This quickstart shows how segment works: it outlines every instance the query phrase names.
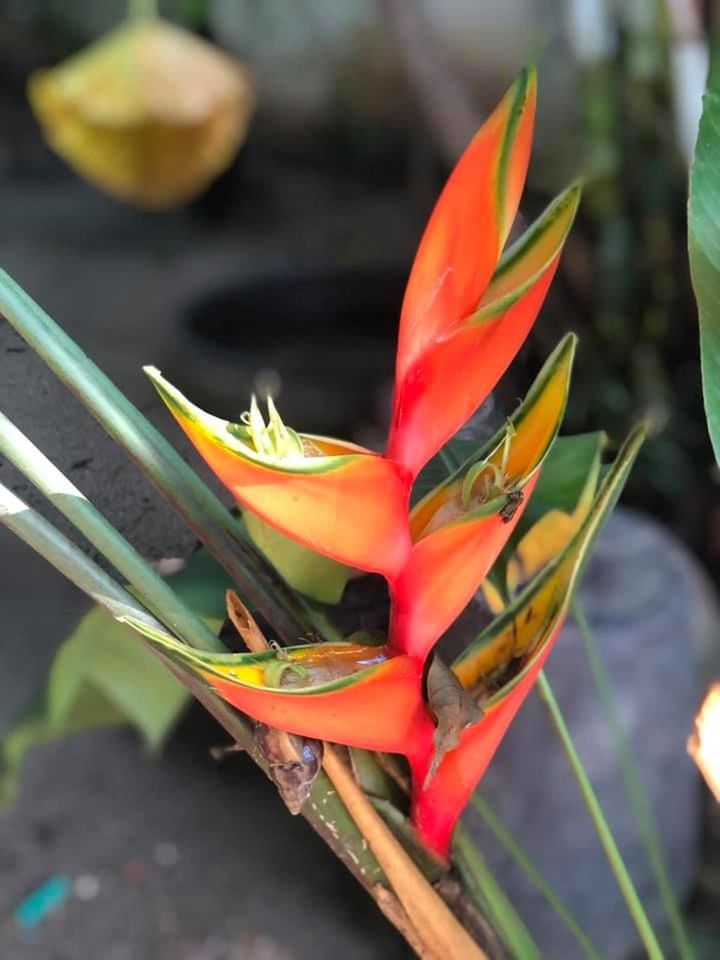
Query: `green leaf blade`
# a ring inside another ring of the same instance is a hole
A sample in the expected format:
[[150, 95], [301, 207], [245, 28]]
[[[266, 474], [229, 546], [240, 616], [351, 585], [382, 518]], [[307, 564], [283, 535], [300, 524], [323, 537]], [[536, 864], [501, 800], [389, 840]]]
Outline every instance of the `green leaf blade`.
[[691, 275], [699, 312], [701, 363], [704, 401], [709, 431], [716, 459], [720, 464], [720, 71], [714, 71], [710, 81], [710, 88], [703, 99], [703, 109], [690, 180], [690, 191], [688, 211], [688, 241]]

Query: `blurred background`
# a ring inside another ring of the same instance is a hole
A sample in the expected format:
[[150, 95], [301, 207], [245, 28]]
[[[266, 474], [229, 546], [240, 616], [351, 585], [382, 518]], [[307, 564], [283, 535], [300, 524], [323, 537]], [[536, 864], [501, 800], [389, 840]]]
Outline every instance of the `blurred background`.
[[[624, 499], [654, 521], [652, 538], [635, 554], [663, 566], [662, 553], [682, 553], [688, 580], [662, 587], [685, 612], [691, 635], [670, 637], [677, 656], [668, 663], [667, 683], [677, 682], [684, 712], [666, 720], [673, 729], [671, 758], [652, 773], [658, 805], [676, 776], [687, 785], [681, 810], [687, 828], [676, 844], [680, 893], [689, 901], [708, 958], [720, 956], [718, 822], [708, 799], [699, 793], [684, 743], [704, 677], [712, 676], [719, 659], [714, 604], [720, 566], [717, 474], [703, 420], [696, 316], [686, 259], [686, 184], [705, 79], [712, 6], [691, 0], [161, 0], [160, 14], [204, 38], [249, 69], [246, 129], [231, 162], [193, 198], [172, 209], [153, 210], [121, 201], [83, 180], [50, 147], [26, 96], [32, 72], [63, 62], [117, 26], [127, 14], [122, 0], [0, 0], [0, 264], [44, 306], [136, 403], [178, 441], [139, 371], [143, 362], [155, 365], [206, 410], [236, 418], [252, 391], [274, 395], [286, 421], [303, 429], [381, 446], [388, 418], [397, 320], [406, 276], [424, 223], [457, 155], [518, 72], [531, 59], [539, 65], [539, 110], [522, 220], [529, 223], [571, 179], [586, 181], [582, 206], [557, 277], [527, 346], [482, 413], [490, 424], [510, 410], [563, 332], [573, 328], [581, 338], [565, 432], [605, 429], [614, 443], [641, 416], [651, 423], [650, 435]], [[218, 734], [194, 711], [174, 738], [160, 765], [141, 758], [132, 739], [109, 732], [42, 749], [30, 758], [16, 808], [0, 822], [0, 952], [8, 960], [283, 960], [334, 956], [392, 958], [408, 955], [300, 821], [290, 821], [272, 791], [247, 764], [207, 769], [206, 746]], [[4, 408], [151, 559], [188, 554], [192, 539], [8, 328], [0, 326], [0, 395]], [[4, 533], [0, 536], [7, 638], [2, 639], [0, 721], [8, 724], [40, 682], [54, 649], [86, 607], [73, 591]], [[18, 930], [12, 912], [27, 894], [54, 874], [73, 877], [66, 904], [30, 929]], [[631, 731], [641, 752], [675, 688], [654, 689], [644, 721]], [[632, 933], [607, 948], [607, 957], [631, 956]], [[636, 676], [626, 631], [620, 679]]]

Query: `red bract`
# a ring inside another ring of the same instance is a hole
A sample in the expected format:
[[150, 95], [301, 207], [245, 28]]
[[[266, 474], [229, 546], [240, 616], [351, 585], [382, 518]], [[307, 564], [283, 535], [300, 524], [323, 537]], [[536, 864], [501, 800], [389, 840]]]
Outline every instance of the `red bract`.
[[299, 434], [285, 426], [269, 400], [267, 424], [255, 401], [240, 423], [233, 424], [200, 411], [153, 369], [147, 370], [165, 402], [205, 460], [245, 508], [296, 542], [343, 564], [383, 574], [389, 582], [392, 602], [390, 637], [382, 649], [317, 644], [276, 653], [218, 657], [164, 644], [166, 653], [199, 675], [230, 703], [259, 720], [294, 733], [407, 756], [413, 769], [415, 822], [428, 843], [443, 854], [457, 814], [486, 765], [550, 647], [544, 640], [527, 646], [528, 666], [481, 722], [463, 733], [460, 745], [432, 765], [434, 718], [423, 697], [423, 667], [432, 647], [477, 590], [520, 519], [560, 425], [566, 402], [576, 339], [568, 335], [555, 350], [517, 413], [489, 444], [409, 511], [410, 490], [420, 470], [485, 400], [524, 341], [545, 298], [578, 205], [580, 191], [575, 185], [559, 196], [527, 231], [503, 253], [519, 202], [527, 170], [535, 110], [536, 76], [525, 70], [472, 141], [448, 181], [425, 230], [408, 283], [401, 314], [392, 418], [386, 453], [382, 456], [343, 441]]
[[527, 169], [535, 110], [536, 82], [534, 71], [527, 71], [519, 78], [469, 146], [448, 181], [426, 228], [413, 266], [402, 309], [396, 367], [396, 384], [387, 457], [405, 465], [413, 476], [472, 415], [496, 384], [526, 338], [547, 292], [579, 201], [579, 191], [575, 186], [562, 195], [501, 258], [501, 252], [515, 216]]
[[409, 517], [413, 545], [404, 569], [394, 585], [390, 641], [396, 648], [422, 659], [468, 603], [509, 538], [533, 490], [541, 464], [558, 431], [565, 408], [576, 339], [569, 334], [552, 354], [520, 408], [505, 428], [475, 458], [417, 504]]
[[187, 647], [166, 634], [149, 629], [141, 622], [128, 618], [129, 623], [178, 666], [193, 673], [233, 706], [261, 722], [297, 735], [336, 742], [363, 749], [403, 754], [408, 759], [416, 786], [424, 783], [431, 759], [434, 725], [422, 695], [422, 667], [416, 659], [389, 651], [386, 647], [354, 642], [321, 643], [292, 647], [285, 650], [238, 654], [207, 653]]
[[639, 428], [629, 437], [596, 494], [598, 469], [592, 469], [572, 522], [564, 526], [562, 537], [552, 556], [498, 617], [457, 660], [452, 668], [463, 687], [473, 694], [484, 711], [483, 718], [463, 731], [459, 745], [443, 757], [434, 775], [413, 796], [413, 821], [427, 844], [443, 856], [447, 854], [454, 827], [470, 796], [480, 781], [509, 726], [534, 684], [549, 655], [566, 616], [573, 589], [580, 574], [592, 543], [617, 500], [643, 439], [643, 431]]
[[384, 457], [343, 441], [298, 434], [284, 426], [272, 407], [267, 427], [255, 405], [242, 424], [232, 424], [197, 409], [151, 367], [147, 370], [169, 408], [206, 461], [242, 504], [298, 543], [349, 566], [384, 574], [393, 585], [405, 567], [411, 548], [407, 507], [411, 485], [420, 468], [467, 420], [487, 396], [523, 342], [544, 299], [578, 204], [579, 189], [572, 186], [500, 257], [514, 218], [527, 169], [535, 105], [536, 78], [533, 70], [524, 72], [468, 147], [444, 189], [423, 236], [407, 288], [400, 325], [393, 419]]
[[410, 544], [407, 522], [407, 505], [411, 478], [405, 468], [357, 445], [338, 440], [293, 432], [281, 422], [270, 401], [268, 425], [255, 404], [246, 419], [237, 425], [206, 413], [190, 402], [153, 367], [145, 371], [194, 446], [238, 501], [283, 533], [306, 546], [341, 563], [394, 578], [403, 567]]

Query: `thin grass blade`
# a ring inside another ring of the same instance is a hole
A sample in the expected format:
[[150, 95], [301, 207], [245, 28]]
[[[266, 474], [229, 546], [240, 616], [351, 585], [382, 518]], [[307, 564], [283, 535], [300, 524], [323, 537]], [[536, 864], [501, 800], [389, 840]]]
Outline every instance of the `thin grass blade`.
[[477, 794], [470, 800], [476, 811], [497, 839], [556, 913], [566, 927], [572, 934], [590, 960], [602, 960], [601, 954], [590, 940], [558, 895], [505, 826], [487, 801]]
[[598, 697], [602, 705], [613, 739], [627, 794], [656, 882], [672, 932], [678, 954], [681, 960], [693, 960], [694, 954], [675, 895], [667, 868], [658, 829], [647, 795], [639, 776], [632, 749], [621, 725], [609, 676], [599, 654], [593, 634], [581, 603], [575, 599], [572, 604], [573, 614], [580, 633]]
[[664, 956], [649, 919], [635, 888], [591, 782], [575, 746], [561, 710], [545, 674], [541, 671], [537, 683], [537, 689], [541, 699], [548, 711], [551, 721], [568, 760], [584, 801], [619, 887], [645, 947], [649, 960], [664, 960]]

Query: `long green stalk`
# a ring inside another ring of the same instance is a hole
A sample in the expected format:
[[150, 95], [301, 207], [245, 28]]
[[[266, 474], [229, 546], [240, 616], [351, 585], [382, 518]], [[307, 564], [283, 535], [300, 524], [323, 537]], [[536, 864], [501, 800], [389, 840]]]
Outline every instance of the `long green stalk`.
[[670, 923], [678, 954], [681, 960], [693, 960], [693, 952], [680, 910], [677, 903], [666, 865], [657, 826], [644, 788], [640, 779], [629, 742], [620, 723], [614, 696], [606, 669], [599, 655], [592, 631], [580, 602], [576, 599], [572, 604], [572, 611], [582, 639], [585, 652], [599, 699], [601, 703], [612, 735], [628, 798], [646, 850], [666, 914]]
[[483, 911], [487, 911], [494, 927], [499, 933], [503, 941], [516, 960], [541, 960], [542, 954], [524, 923], [497, 881], [489, 867], [474, 843], [472, 838], [462, 824], [457, 825], [453, 839], [453, 858], [457, 865], [466, 886], [478, 901], [478, 905]]
[[[0, 484], [0, 521], [86, 594], [116, 618], [132, 617], [155, 631], [165, 632], [163, 626], [130, 594], [65, 536], [6, 487]], [[325, 773], [321, 771], [316, 779], [308, 802], [303, 809], [303, 814], [339, 858], [372, 894], [376, 885], [388, 882], [354, 821], [337, 795]], [[190, 691], [236, 742], [267, 772], [267, 765], [257, 750], [251, 724], [201, 682], [161, 658], [168, 668]]]
[[497, 815], [492, 807], [482, 796], [475, 794], [470, 802], [500, 843], [515, 861], [538, 891], [542, 894], [564, 924], [581, 946], [586, 956], [592, 960], [602, 960], [600, 953], [550, 884], [543, 876]]
[[63, 474], [4, 414], [0, 412], [0, 450], [100, 552], [131, 585], [142, 602], [172, 634], [198, 649], [225, 651], [223, 645], [201, 619], [191, 612], [179, 599], [176, 593], [166, 582]]
[[[114, 617], [125, 621], [128, 617], [156, 632], [165, 632], [163, 626], [131, 595], [60, 532], [7, 488], [0, 484], [0, 521], [105, 609]], [[302, 813], [339, 858], [377, 901], [390, 920], [404, 930], [395, 908], [391, 909], [386, 898], [378, 892], [383, 888], [390, 888], [387, 878], [363, 834], [325, 772], [320, 770]], [[251, 724], [196, 678], [159, 656], [181, 683], [185, 685], [225, 729], [236, 742], [246, 749], [255, 761], [267, 772], [267, 763], [257, 749]]]
[[537, 688], [541, 699], [547, 708], [550, 718], [569, 762], [584, 801], [613, 872], [644, 945], [650, 960], [664, 960], [663, 954], [651, 924], [633, 884], [589, 778], [576, 749], [570, 733], [547, 677], [542, 671], [538, 677]]
[[258, 611], [287, 643], [295, 642], [300, 633], [314, 626], [323, 633], [323, 623], [315, 624], [308, 610], [244, 538], [242, 529], [222, 503], [189, 467], [175, 449], [35, 301], [4, 272], [0, 269], [0, 312], [76, 396], [116, 442], [140, 467], [228, 573], [248, 603]]
[[85, 593], [102, 606], [117, 620], [129, 615], [136, 617], [149, 626], [165, 631], [161, 624], [142, 607], [138, 601], [104, 571], [63, 534], [4, 485], [0, 484], [0, 521]]

